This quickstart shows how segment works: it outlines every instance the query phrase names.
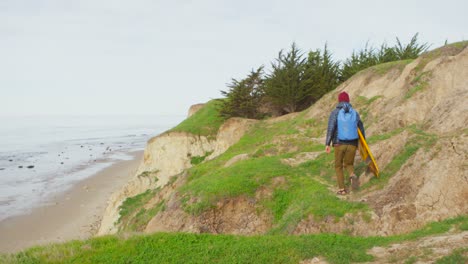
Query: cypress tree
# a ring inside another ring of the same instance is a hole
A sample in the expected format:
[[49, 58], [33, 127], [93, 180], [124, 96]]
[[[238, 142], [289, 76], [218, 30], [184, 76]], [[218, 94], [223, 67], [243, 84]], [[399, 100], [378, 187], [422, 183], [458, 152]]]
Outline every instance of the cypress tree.
[[301, 51], [297, 47], [294, 42], [291, 46], [291, 50], [285, 53], [282, 49], [278, 54], [278, 58], [271, 64], [272, 70], [265, 80], [265, 94], [270, 102], [283, 113], [289, 113], [301, 110], [302, 106], [307, 99], [310, 93], [311, 87], [307, 85], [303, 80], [306, 61]]
[[226, 91], [221, 91], [221, 94], [226, 97], [221, 104], [220, 115], [224, 118], [237, 117], [252, 118], [257, 119], [262, 117], [262, 114], [258, 111], [263, 95], [263, 65], [256, 70], [252, 70], [246, 78], [241, 80], [232, 79], [231, 83], [227, 85], [229, 89]]

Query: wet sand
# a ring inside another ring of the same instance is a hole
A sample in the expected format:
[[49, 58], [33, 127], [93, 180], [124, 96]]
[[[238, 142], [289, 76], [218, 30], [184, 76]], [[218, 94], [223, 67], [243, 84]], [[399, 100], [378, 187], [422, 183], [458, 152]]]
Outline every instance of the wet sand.
[[102, 217], [106, 208], [108, 199], [112, 193], [116, 191], [120, 188], [135, 174], [142, 157], [143, 151], [131, 153], [135, 158], [132, 160], [118, 162], [106, 168], [92, 176], [82, 181], [78, 182], [68, 190], [51, 198], [50, 203], [46, 205], [33, 209], [30, 213], [23, 215], [8, 218], [0, 222], [0, 253], [5, 253], [16, 252], [32, 246], [78, 239], [86, 239], [94, 235], [97, 231]]

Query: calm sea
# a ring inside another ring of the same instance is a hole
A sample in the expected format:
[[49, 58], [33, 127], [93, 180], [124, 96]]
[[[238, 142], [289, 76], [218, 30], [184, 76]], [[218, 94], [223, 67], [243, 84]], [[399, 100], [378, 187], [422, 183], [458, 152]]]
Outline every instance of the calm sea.
[[107, 116], [93, 117], [73, 116], [69, 117], [31, 116], [29, 117], [0, 117], [0, 220], [18, 214], [25, 213], [32, 208], [46, 202], [48, 198], [71, 187], [73, 183], [88, 177], [118, 161], [131, 159], [129, 152], [143, 150], [148, 139], [169, 129], [183, 120], [184, 116]]

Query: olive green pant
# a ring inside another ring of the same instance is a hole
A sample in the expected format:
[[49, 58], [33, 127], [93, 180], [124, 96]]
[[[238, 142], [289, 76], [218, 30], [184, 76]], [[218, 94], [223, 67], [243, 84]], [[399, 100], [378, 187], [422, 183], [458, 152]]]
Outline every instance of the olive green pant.
[[337, 177], [338, 186], [341, 190], [345, 188], [344, 179], [343, 166], [348, 172], [349, 176], [354, 175], [354, 161], [357, 147], [352, 145], [339, 145], [335, 147], [335, 169]]

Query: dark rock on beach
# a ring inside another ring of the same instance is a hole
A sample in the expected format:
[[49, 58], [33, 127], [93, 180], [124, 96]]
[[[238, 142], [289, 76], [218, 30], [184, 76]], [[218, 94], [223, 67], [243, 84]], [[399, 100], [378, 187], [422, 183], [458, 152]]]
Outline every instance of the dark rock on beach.
[[30, 165], [26, 167], [29, 169], [31, 169], [35, 167], [34, 165]]
[[18, 166], [18, 168], [23, 168], [23, 166]]
[[0, 168], [0, 170], [5, 170], [5, 168]]
[[9, 162], [12, 162], [14, 160], [10, 159], [9, 158]]

